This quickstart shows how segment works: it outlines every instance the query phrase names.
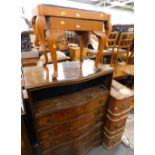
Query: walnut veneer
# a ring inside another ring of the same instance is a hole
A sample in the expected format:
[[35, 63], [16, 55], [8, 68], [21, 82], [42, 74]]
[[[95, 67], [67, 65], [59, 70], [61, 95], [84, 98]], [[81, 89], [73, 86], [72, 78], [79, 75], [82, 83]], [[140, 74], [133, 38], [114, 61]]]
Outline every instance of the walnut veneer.
[[36, 66], [23, 68], [23, 74], [25, 86], [24, 87], [27, 91], [29, 99], [28, 103], [31, 113], [35, 128], [35, 132], [37, 137], [37, 141], [41, 149], [41, 153], [47, 155], [60, 155], [64, 154], [73, 155], [85, 155], [92, 147], [97, 145], [101, 145], [103, 141], [103, 135], [106, 111], [109, 97], [112, 78], [113, 69], [110, 67], [102, 65], [100, 71], [96, 70], [95, 63], [93, 60], [85, 60], [80, 65], [80, 61], [65, 62], [59, 63], [58, 72], [59, 72], [57, 80], [52, 79], [53, 69], [53, 64], [47, 65], [47, 67], [42, 67]]

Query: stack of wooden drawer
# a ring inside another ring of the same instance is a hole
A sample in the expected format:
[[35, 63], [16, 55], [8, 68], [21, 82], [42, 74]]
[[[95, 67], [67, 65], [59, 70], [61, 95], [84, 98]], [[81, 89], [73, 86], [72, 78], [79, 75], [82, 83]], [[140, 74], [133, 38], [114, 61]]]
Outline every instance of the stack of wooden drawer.
[[74, 155], [79, 154], [83, 154], [93, 146], [101, 144], [103, 137], [102, 135], [104, 126], [105, 110], [109, 94], [109, 91], [98, 86], [95, 86], [90, 88], [83, 90], [79, 92], [75, 92], [71, 94], [64, 95], [57, 97], [48, 98], [41, 100], [35, 102], [35, 110], [34, 119], [36, 126], [38, 138], [42, 152], [47, 155], [59, 154], [59, 155], [63, 154]]
[[119, 83], [114, 80], [113, 80], [112, 84], [111, 93], [111, 97], [110, 97], [106, 115], [104, 130], [103, 139], [103, 144], [105, 147], [105, 148], [109, 149], [113, 147], [121, 142], [122, 135], [124, 131], [125, 126], [128, 115], [128, 113], [130, 110], [130, 105], [133, 99], [133, 91], [131, 90]]

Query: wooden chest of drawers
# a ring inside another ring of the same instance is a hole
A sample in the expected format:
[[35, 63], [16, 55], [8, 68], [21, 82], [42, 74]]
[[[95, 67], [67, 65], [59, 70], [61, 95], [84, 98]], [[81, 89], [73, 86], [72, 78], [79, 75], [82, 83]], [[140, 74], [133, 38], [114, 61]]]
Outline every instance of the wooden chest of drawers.
[[[46, 72], [44, 68], [34, 67], [27, 67], [23, 70], [25, 81], [25, 88], [27, 89], [29, 96], [29, 105], [32, 113], [32, 117], [34, 122], [36, 134], [42, 153], [46, 155], [85, 155], [87, 151], [96, 145], [101, 145], [103, 141], [103, 137], [105, 114], [110, 92], [111, 83], [112, 79], [112, 68], [103, 65], [101, 71], [96, 71], [94, 61], [89, 60], [85, 60], [80, 67], [80, 62], [64, 62], [59, 64], [59, 76], [57, 81], [53, 81], [49, 78], [52, 74], [52, 70], [51, 64], [49, 68], [46, 68]], [[48, 69], [47, 77], [44, 76]], [[74, 70], [76, 74], [73, 74], [72, 70]], [[66, 78], [65, 81], [61, 79]]]
[[126, 122], [128, 115], [129, 110], [130, 112], [130, 105], [133, 99], [133, 91], [131, 90], [119, 83], [114, 80], [113, 80], [112, 84], [111, 93], [107, 110], [105, 122], [103, 138], [103, 145], [108, 149], [109, 149], [121, 142], [122, 135], [125, 127]]
[[25, 119], [26, 113], [23, 105], [21, 108], [21, 155], [33, 155], [32, 148], [29, 138], [27, 128], [26, 130]]

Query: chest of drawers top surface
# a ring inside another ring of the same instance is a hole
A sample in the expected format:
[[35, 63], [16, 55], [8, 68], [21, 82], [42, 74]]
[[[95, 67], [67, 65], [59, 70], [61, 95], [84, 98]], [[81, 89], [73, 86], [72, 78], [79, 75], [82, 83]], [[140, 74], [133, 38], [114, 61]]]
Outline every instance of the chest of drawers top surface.
[[127, 98], [135, 96], [134, 95], [134, 91], [121, 84], [114, 80], [112, 81], [111, 94], [110, 92], [111, 97], [112, 97], [117, 100], [122, 100]]
[[24, 84], [26, 89], [29, 89], [39, 87], [54, 86], [63, 85], [74, 84], [87, 81], [93, 79], [94, 79], [103, 75], [104, 76], [105, 75], [112, 74], [113, 70], [113, 68], [109, 66], [105, 65], [102, 65], [102, 69], [99, 71], [95, 68], [95, 64], [93, 60], [84, 60], [82, 64], [81, 65], [79, 61], [65, 62], [58, 63], [58, 78], [55, 80], [52, 79], [53, 69], [53, 64], [50, 64], [45, 67], [34, 66], [30, 67], [24, 67], [23, 70]]
[[98, 20], [102, 21], [107, 20], [105, 21], [109, 20], [110, 15], [107, 14], [102, 12], [98, 12], [87, 10], [78, 9], [72, 8], [61, 7], [57, 6], [41, 4], [42, 5], [38, 5], [33, 11], [33, 16], [41, 15], [48, 16], [62, 17], [73, 18], [85, 19]]

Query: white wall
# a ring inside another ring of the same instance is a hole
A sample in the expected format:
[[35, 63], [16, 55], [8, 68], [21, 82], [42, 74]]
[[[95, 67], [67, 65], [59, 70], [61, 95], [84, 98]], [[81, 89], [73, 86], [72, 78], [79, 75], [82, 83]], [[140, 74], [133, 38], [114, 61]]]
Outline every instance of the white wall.
[[130, 11], [127, 11], [115, 9], [110, 8], [112, 9], [109, 9], [105, 10], [105, 12], [111, 14], [111, 20], [112, 24], [134, 24], [134, 13]]

